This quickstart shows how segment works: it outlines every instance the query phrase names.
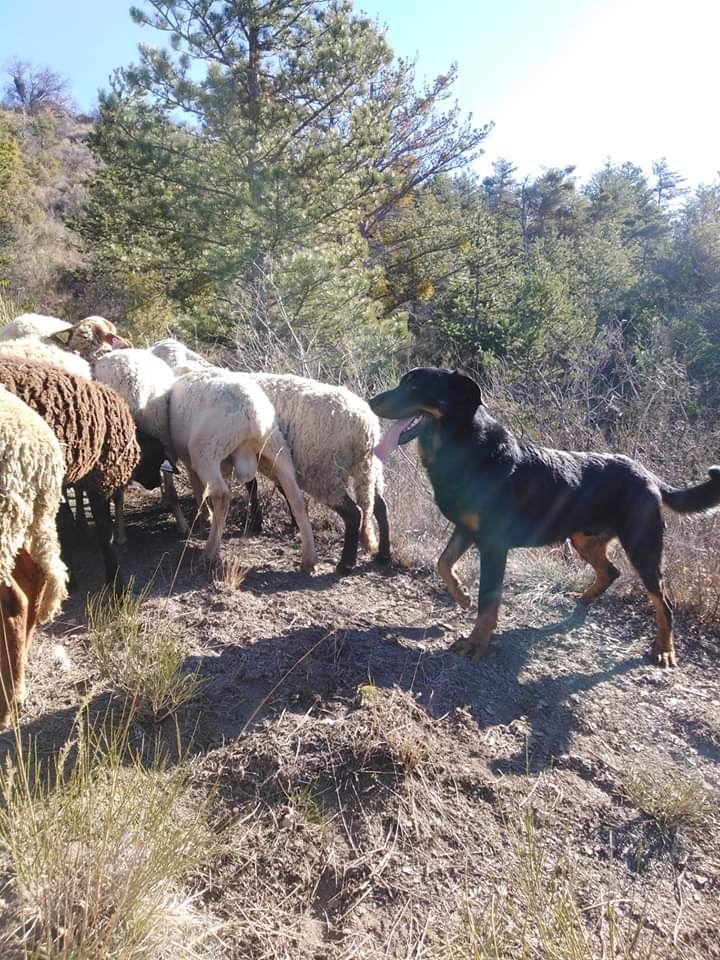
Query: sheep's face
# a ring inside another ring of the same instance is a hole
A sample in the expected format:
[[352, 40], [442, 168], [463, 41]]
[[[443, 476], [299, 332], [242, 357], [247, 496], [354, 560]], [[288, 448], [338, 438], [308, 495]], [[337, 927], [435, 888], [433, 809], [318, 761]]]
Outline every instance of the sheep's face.
[[79, 354], [89, 361], [94, 361], [104, 354], [116, 349], [130, 347], [132, 346], [131, 342], [119, 336], [116, 327], [111, 321], [99, 316], [91, 316], [82, 320], [72, 328], [68, 342], [69, 349]]

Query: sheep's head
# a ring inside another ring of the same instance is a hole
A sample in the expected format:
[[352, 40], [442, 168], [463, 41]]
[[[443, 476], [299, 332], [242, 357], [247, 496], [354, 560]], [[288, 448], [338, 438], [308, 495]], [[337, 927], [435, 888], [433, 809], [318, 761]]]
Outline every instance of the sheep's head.
[[91, 362], [114, 349], [132, 347], [131, 342], [119, 336], [116, 327], [111, 321], [99, 316], [90, 316], [78, 322], [71, 330], [67, 345], [70, 350], [76, 352]]

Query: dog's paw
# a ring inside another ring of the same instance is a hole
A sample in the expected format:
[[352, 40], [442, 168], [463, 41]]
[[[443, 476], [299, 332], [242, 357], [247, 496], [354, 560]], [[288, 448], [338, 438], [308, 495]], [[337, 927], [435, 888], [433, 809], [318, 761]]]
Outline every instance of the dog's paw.
[[677, 667], [677, 661], [674, 649], [666, 650], [662, 650], [655, 644], [653, 644], [650, 651], [650, 656], [654, 663], [664, 668]]
[[486, 656], [489, 650], [489, 638], [485, 641], [479, 641], [470, 636], [466, 637], [460, 637], [449, 647], [450, 651], [466, 657], [474, 662], [478, 662]]

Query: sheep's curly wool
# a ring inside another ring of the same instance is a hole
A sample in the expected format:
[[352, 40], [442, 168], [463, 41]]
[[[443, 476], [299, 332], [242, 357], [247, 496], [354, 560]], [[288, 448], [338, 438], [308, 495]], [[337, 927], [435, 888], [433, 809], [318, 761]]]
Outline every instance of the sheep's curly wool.
[[41, 338], [50, 336], [70, 329], [72, 324], [54, 317], [32, 313], [26, 313], [17, 317], [0, 328], [0, 340], [14, 340], [29, 337]]
[[0, 383], [35, 410], [53, 431], [62, 445], [66, 464], [65, 482], [72, 483], [82, 480], [88, 488], [107, 495], [127, 484], [138, 461], [140, 453], [136, 438], [134, 421], [127, 405], [111, 388], [73, 375], [51, 365], [9, 357], [0, 357]]
[[145, 433], [159, 440], [166, 450], [171, 450], [169, 428], [169, 393], [175, 380], [173, 372], [165, 362], [149, 350], [131, 348], [111, 351], [98, 359], [94, 366], [94, 379], [111, 387], [126, 401], [139, 428]]
[[89, 363], [78, 354], [72, 353], [58, 345], [53, 344], [34, 336], [26, 336], [22, 338], [0, 341], [0, 356], [17, 357], [28, 360], [51, 364], [87, 380], [91, 379], [91, 371]]
[[0, 387], [0, 583], [7, 584], [11, 581], [17, 553], [24, 547], [38, 566], [44, 571], [47, 580], [39, 612], [39, 621], [44, 622], [55, 614], [66, 595], [67, 570], [61, 559], [55, 519], [60, 504], [64, 462], [57, 438], [41, 417], [13, 394]]

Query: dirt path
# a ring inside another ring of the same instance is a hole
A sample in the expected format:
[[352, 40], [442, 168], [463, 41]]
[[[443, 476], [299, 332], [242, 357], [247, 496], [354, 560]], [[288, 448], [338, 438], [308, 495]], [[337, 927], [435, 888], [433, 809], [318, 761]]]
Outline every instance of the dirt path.
[[[434, 573], [397, 568], [384, 572], [363, 561], [353, 576], [337, 579], [331, 561], [340, 553], [336, 532], [328, 526], [317, 539], [323, 563], [312, 578], [298, 572], [299, 546], [277, 510], [266, 535], [246, 541], [232, 524], [223, 550], [248, 570], [234, 582], [211, 582], [200, 561], [201, 540], [193, 540], [179, 561], [182, 546], [152, 498], [136, 498], [131, 505], [127, 558], [139, 584], [155, 575], [151, 606], [179, 628], [206, 683], [184, 723], [193, 732], [192, 765], [199, 790], [216, 783], [230, 831], [227, 852], [211, 878], [209, 900], [224, 919], [232, 956], [345, 957], [473, 956], [463, 914], [468, 905], [486, 923], [488, 905], [523, 904], [529, 810], [550, 871], [573, 877], [571, 888], [598, 951], [607, 933], [606, 903], [626, 925], [644, 921], [652, 950], [630, 956], [720, 957], [716, 931], [720, 918], [720, 844], [715, 823], [668, 833], [627, 797], [628, 770], [655, 771], [660, 787], [675, 769], [719, 795], [720, 785], [720, 690], [717, 637], [699, 624], [677, 617], [678, 670], [662, 672], [644, 658], [654, 630], [651, 607], [642, 599], [609, 595], [590, 609], [574, 602], [558, 585], [562, 572], [521, 556], [508, 573], [501, 624], [487, 659], [477, 666], [447, 651], [451, 641], [472, 624], [472, 615], [453, 606]], [[54, 625], [40, 634], [32, 656], [23, 730], [48, 751], [66, 736], [79, 703], [95, 678], [83, 655], [83, 598], [75, 597]], [[504, 930], [511, 957], [518, 933]], [[6, 735], [0, 750], [13, 749]]]

